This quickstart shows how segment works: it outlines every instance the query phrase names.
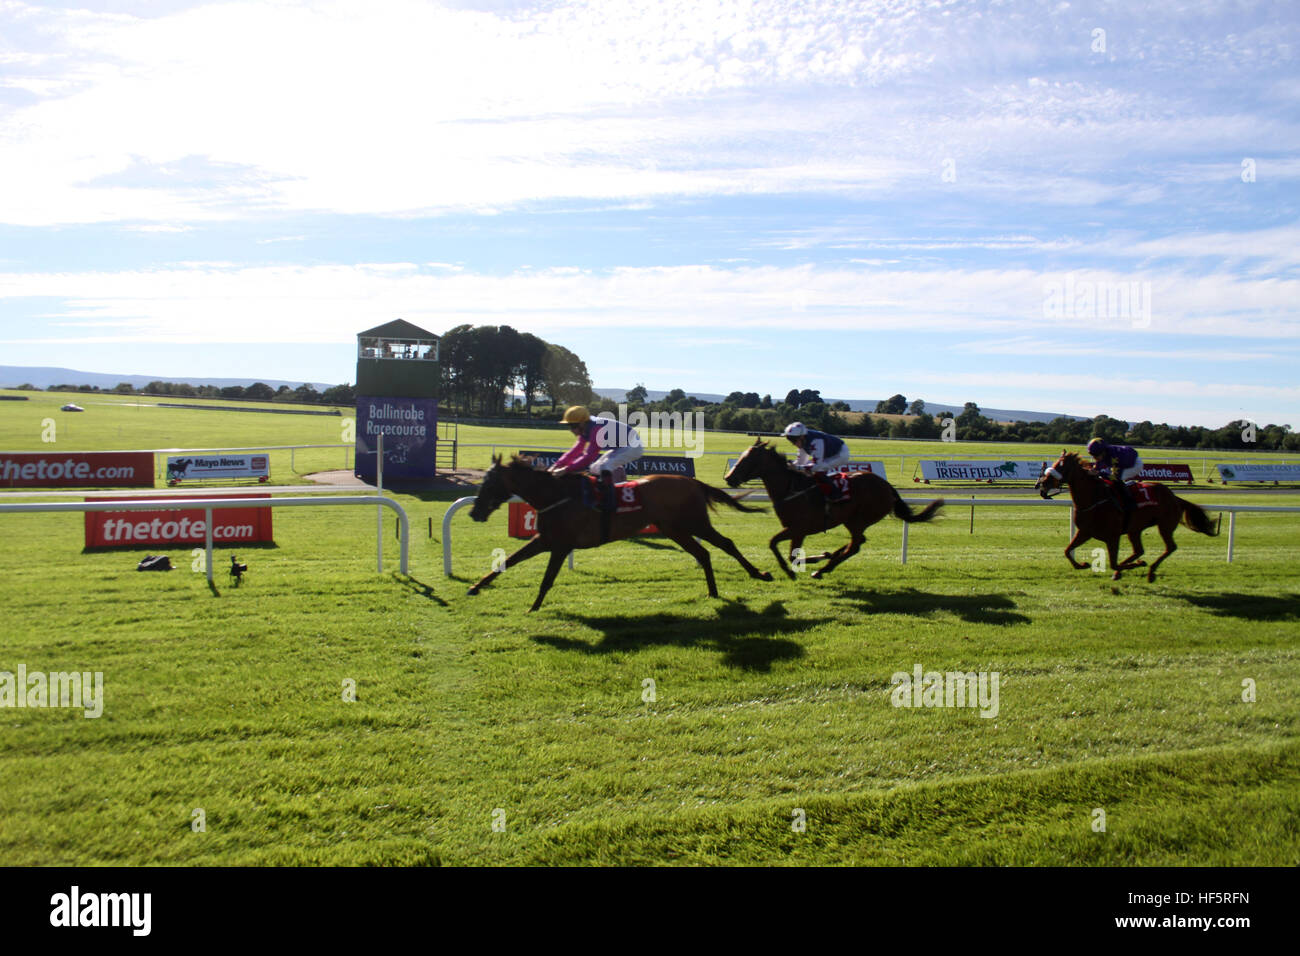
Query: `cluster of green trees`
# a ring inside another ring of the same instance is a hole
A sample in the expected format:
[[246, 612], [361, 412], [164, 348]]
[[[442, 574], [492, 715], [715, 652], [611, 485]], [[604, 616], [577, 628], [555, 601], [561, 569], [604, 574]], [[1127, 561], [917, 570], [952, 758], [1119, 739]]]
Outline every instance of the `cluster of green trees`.
[[549, 407], [591, 403], [594, 397], [590, 376], [584, 362], [567, 348], [547, 342], [531, 333], [521, 333], [509, 326], [472, 326], [467, 324], [455, 327], [441, 337], [440, 357], [443, 382], [442, 403], [464, 414], [494, 417], [506, 411], [507, 398], [512, 393], [522, 395], [518, 405], [526, 415], [531, 415], [534, 404], [544, 397]]
[[[796, 419], [811, 427], [842, 436], [905, 438], [939, 440], [950, 434], [957, 440], [1022, 442], [1077, 447], [1098, 436], [1112, 442], [1146, 446], [1207, 449], [1300, 450], [1300, 434], [1283, 425], [1234, 421], [1216, 429], [1194, 426], [1173, 426], [1145, 421], [1130, 427], [1125, 421], [1102, 415], [1087, 420], [1062, 416], [1051, 421], [999, 423], [984, 416], [976, 403], [967, 402], [946, 428], [949, 416], [936, 417], [926, 412], [923, 400], [910, 402], [898, 394], [876, 405], [879, 414], [912, 415], [911, 419], [884, 419], [865, 414], [853, 421], [843, 415], [850, 410], [845, 402], [824, 403], [816, 390], [791, 390], [782, 402], [753, 392], [733, 392], [720, 403], [706, 403], [676, 388], [661, 400], [649, 402], [645, 386], [639, 385], [624, 396], [629, 409], [665, 412], [703, 411], [707, 428], [726, 431], [778, 433]], [[593, 411], [616, 412], [618, 403], [609, 398], [593, 402]]]
[[[102, 389], [98, 386], [65, 384], [50, 386], [46, 391], [65, 391], [130, 395], [203, 398], [312, 404], [351, 405], [355, 403], [355, 388], [350, 384], [341, 384], [318, 392], [312, 384], [304, 384], [295, 388], [283, 385], [276, 389], [262, 382], [256, 382], [249, 386], [233, 386], [223, 387], [158, 381], [153, 381], [139, 389], [124, 381], [111, 389]], [[17, 388], [27, 390], [40, 390], [27, 382]]]

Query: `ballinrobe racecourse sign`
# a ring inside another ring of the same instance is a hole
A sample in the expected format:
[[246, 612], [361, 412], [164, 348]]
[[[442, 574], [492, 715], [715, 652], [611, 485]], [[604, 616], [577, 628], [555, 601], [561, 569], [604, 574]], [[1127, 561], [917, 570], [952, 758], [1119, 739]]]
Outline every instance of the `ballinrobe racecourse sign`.
[[0, 452], [0, 487], [154, 487], [153, 454], [149, 452], [70, 452], [30, 453]]
[[376, 447], [379, 435], [383, 434], [385, 479], [433, 478], [436, 473], [436, 442], [437, 400], [424, 398], [358, 396], [356, 408], [356, 475], [367, 481], [375, 482], [377, 469]]
[[[661, 474], [695, 477], [694, 459], [681, 457], [645, 455], [624, 465], [628, 478], [640, 477]], [[544, 468], [551, 468], [563, 453], [555, 451], [520, 451], [520, 457], [528, 457]]]

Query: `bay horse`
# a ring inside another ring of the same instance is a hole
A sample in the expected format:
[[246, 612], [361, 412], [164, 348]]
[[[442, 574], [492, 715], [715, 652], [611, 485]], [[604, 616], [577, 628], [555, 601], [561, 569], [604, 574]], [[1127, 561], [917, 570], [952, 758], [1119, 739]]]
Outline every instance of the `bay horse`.
[[[529, 611], [538, 611], [564, 560], [572, 550], [594, 548], [608, 542], [601, 535], [601, 512], [584, 504], [582, 482], [590, 480], [582, 475], [558, 476], [543, 470], [536, 470], [531, 460], [515, 456], [506, 464], [500, 455], [495, 456], [470, 514], [473, 520], [481, 522], [513, 495], [523, 499], [537, 511], [537, 534], [504, 561], [504, 567], [491, 571], [470, 588], [468, 593], [475, 596], [504, 570], [545, 551], [550, 554], [539, 592]], [[630, 537], [650, 523], [691, 555], [704, 570], [709, 597], [719, 597], [709, 554], [694, 538], [708, 542], [733, 557], [752, 578], [771, 582], [772, 575], [753, 566], [731, 540], [712, 527], [708, 513], [720, 503], [740, 512], [759, 512], [763, 509], [743, 505], [721, 490], [693, 478], [671, 475], [655, 475], [639, 481], [642, 510], [611, 516], [609, 541]]]
[[944, 503], [942, 498], [929, 502], [921, 512], [913, 512], [889, 482], [874, 473], [858, 472], [849, 477], [849, 496], [847, 500], [830, 503], [828, 512], [816, 480], [791, 469], [786, 456], [758, 438], [741, 456], [723, 479], [733, 488], [755, 477], [762, 481], [783, 528], [768, 542], [781, 568], [792, 580], [796, 576], [786, 563], [776, 545], [789, 539], [791, 562], [807, 536], [823, 532], [842, 523], [851, 534], [849, 543], [833, 553], [828, 551], [819, 556], [804, 558], [809, 563], [827, 561], [826, 566], [814, 572], [811, 577], [820, 578], [842, 562], [857, 553], [865, 539], [865, 529], [891, 513], [907, 523], [929, 521]]
[[[1106, 545], [1114, 580], [1120, 580], [1122, 570], [1146, 566], [1140, 534], [1148, 527], [1157, 526], [1166, 550], [1148, 567], [1147, 582], [1154, 581], [1156, 568], [1178, 548], [1172, 535], [1180, 522], [1200, 534], [1215, 536], [1217, 532], [1207, 514], [1200, 506], [1180, 498], [1162, 483], [1148, 482], [1155, 505], [1135, 507], [1126, 522], [1123, 510], [1107, 482], [1083, 463], [1078, 454], [1063, 450], [1062, 455], [1038, 480], [1035, 487], [1043, 498], [1055, 497], [1051, 493], [1067, 486], [1073, 502], [1073, 518], [1076, 532], [1065, 548], [1065, 555], [1075, 569], [1089, 568], [1090, 564], [1074, 560], [1073, 552], [1080, 543], [1094, 537]], [[1126, 533], [1134, 552], [1121, 563], [1118, 559], [1119, 539]]]

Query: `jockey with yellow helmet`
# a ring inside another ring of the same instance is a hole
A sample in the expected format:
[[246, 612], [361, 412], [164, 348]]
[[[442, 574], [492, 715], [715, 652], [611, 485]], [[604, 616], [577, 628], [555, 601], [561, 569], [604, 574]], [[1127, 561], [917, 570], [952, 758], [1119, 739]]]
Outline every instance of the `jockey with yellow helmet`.
[[569, 474], [587, 470], [599, 477], [608, 475], [617, 482], [625, 478], [625, 464], [642, 457], [644, 448], [636, 430], [615, 419], [591, 416], [585, 406], [572, 406], [566, 410], [562, 422], [569, 425], [577, 440], [573, 447], [556, 461], [549, 471], [559, 475]]
[[575, 474], [587, 469], [596, 476], [601, 486], [601, 541], [608, 541], [613, 513], [616, 507], [614, 484], [626, 478], [625, 465], [641, 457], [644, 449], [640, 437], [634, 429], [615, 419], [592, 416], [585, 406], [573, 406], [567, 409], [562, 419], [577, 439], [573, 447], [556, 461], [549, 471], [557, 475]]

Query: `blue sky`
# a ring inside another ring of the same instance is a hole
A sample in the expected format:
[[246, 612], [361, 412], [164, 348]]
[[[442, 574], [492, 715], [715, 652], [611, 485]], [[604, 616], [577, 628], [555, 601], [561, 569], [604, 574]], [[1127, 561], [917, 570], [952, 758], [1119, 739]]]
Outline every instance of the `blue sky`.
[[783, 393], [793, 386], [847, 399], [890, 396], [1216, 426], [1239, 417], [1300, 425], [1300, 9], [1288, 2], [1058, 3], [814, 0], [529, 2], [42, 2], [0, 1], [0, 364], [65, 366], [107, 372], [351, 382], [356, 332], [399, 316], [440, 333], [460, 323], [505, 323], [570, 347], [586, 360], [596, 386]]

